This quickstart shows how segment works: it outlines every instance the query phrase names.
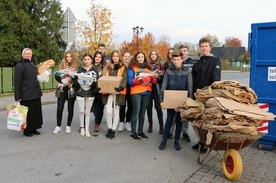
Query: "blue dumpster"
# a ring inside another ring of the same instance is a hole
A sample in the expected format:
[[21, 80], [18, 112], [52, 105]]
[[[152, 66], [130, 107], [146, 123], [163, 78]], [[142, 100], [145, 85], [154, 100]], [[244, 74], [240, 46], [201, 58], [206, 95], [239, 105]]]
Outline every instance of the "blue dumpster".
[[[269, 111], [276, 114], [276, 22], [269, 22], [265, 23], [255, 23], [251, 25], [251, 33], [249, 33], [248, 46], [249, 50], [251, 53], [250, 81], [250, 86], [256, 93], [258, 97], [257, 103], [261, 103], [267, 106]], [[268, 121], [268, 128], [267, 133], [264, 137], [259, 140], [259, 149], [273, 150], [275, 148], [276, 136], [276, 121]]]

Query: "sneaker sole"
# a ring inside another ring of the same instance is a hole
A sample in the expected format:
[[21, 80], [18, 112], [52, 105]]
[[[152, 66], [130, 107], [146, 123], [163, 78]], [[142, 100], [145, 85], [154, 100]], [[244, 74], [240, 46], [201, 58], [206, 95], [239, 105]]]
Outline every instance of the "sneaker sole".
[[59, 134], [57, 133], [61, 132], [61, 130], [57, 132], [53, 132], [53, 134]]
[[135, 139], [131, 137], [129, 137], [135, 141], [141, 141], [141, 139]]
[[149, 137], [144, 137], [137, 135], [142, 139], [149, 139]]

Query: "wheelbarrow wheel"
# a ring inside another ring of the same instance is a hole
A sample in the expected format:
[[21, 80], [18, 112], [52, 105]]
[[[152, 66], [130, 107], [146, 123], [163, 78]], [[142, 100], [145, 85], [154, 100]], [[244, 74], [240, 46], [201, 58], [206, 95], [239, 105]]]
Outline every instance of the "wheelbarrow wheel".
[[238, 180], [241, 177], [243, 169], [243, 165], [241, 157], [238, 151], [237, 151], [233, 149], [230, 149], [224, 153], [223, 159], [222, 163], [223, 171], [225, 175], [229, 180], [234, 181]]

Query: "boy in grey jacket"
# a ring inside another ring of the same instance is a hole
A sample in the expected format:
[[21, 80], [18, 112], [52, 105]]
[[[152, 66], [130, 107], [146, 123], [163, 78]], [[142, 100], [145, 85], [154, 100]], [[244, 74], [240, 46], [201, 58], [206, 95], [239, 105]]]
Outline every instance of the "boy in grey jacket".
[[[188, 91], [188, 96], [192, 98], [193, 94], [192, 93], [192, 84], [193, 84], [191, 71], [190, 71], [188, 67], [186, 67], [181, 63], [183, 62], [182, 55], [180, 52], [174, 52], [172, 55], [173, 59], [173, 63], [166, 71], [164, 75], [163, 81], [161, 89], [160, 101], [162, 101], [160, 106], [163, 106], [164, 94], [164, 90], [184, 90]], [[168, 136], [170, 135], [170, 131], [173, 119], [175, 114], [176, 114], [176, 126], [175, 131], [174, 146], [176, 150], [180, 150], [181, 148], [179, 144], [179, 141], [181, 132], [182, 124], [179, 112], [175, 112], [175, 110], [173, 109], [167, 109], [167, 117], [163, 134], [161, 144], [160, 142], [159, 149], [162, 150], [165, 148]]]

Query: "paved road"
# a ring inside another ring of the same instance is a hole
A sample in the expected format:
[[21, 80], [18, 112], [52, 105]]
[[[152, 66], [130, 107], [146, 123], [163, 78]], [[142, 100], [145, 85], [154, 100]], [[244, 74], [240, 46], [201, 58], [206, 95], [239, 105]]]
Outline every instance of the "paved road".
[[[22, 132], [11, 131], [6, 129], [6, 117], [5, 111], [0, 111], [0, 121], [2, 121], [0, 128], [0, 163], [1, 167], [0, 176], [0, 182], [10, 183], [41, 182], [67, 182], [71, 183], [78, 182], [107, 183], [111, 182], [156, 183], [209, 182], [230, 182], [224, 176], [222, 172], [221, 159], [215, 152], [211, 152], [207, 159], [206, 164], [202, 166], [196, 163], [197, 153], [190, 148], [197, 140], [192, 128], [188, 129], [193, 142], [188, 143], [181, 141], [182, 151], [175, 151], [173, 147], [173, 141], [169, 141], [165, 151], [157, 150], [161, 137], [158, 133], [157, 121], [155, 121], [153, 133], [149, 134], [149, 140], [143, 140], [139, 142], [135, 142], [129, 138], [129, 132], [117, 132], [114, 140], [105, 139], [106, 127], [105, 118], [101, 127], [102, 131], [89, 138], [80, 136], [78, 130], [79, 126], [78, 121], [78, 109], [76, 107], [71, 134], [65, 134], [65, 124], [66, 116], [64, 115], [62, 130], [61, 134], [53, 135], [52, 132], [55, 126], [55, 113], [56, 107], [54, 93], [44, 93], [42, 100], [44, 104], [49, 104], [43, 106], [44, 125], [40, 131], [42, 135], [29, 138], [22, 135]], [[243, 174], [239, 182], [276, 182], [276, 151], [263, 151], [253, 147], [249, 146], [241, 150], [244, 166]], [[235, 77], [242, 79], [247, 76], [242, 83], [248, 81], [248, 75], [240, 73], [239, 74], [223, 73], [223, 79], [228, 79], [237, 80]], [[7, 105], [14, 101], [11, 97], [0, 98], [0, 105]], [[149, 125], [145, 123], [145, 130]], [[158, 118], [154, 116], [155, 120]]]

